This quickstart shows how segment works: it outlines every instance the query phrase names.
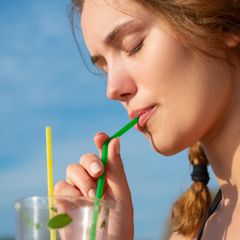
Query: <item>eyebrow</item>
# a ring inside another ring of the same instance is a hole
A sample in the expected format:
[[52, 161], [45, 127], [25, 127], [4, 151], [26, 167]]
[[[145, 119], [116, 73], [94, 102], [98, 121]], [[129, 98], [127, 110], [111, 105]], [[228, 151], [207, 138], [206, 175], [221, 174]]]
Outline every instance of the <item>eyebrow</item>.
[[135, 21], [136, 20], [132, 19], [130, 20], [129, 20], [118, 25], [109, 33], [107, 35], [105, 38], [104, 42], [105, 44], [109, 44], [116, 39], [117, 36], [128, 27], [132, 26]]
[[[103, 42], [107, 45], [111, 44], [117, 37], [119, 34], [128, 28], [132, 26], [135, 21], [134, 19], [130, 19], [132, 20], [128, 20], [120, 24], [115, 27], [114, 28], [114, 29], [107, 34]], [[91, 56], [91, 60], [92, 64], [97, 64], [95, 63], [99, 60], [100, 56], [96, 55], [97, 56]]]

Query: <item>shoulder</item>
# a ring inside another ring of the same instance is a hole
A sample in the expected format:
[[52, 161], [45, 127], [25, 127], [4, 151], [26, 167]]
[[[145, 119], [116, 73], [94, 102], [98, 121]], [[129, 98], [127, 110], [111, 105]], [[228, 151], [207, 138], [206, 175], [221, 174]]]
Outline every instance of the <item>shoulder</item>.
[[183, 236], [178, 234], [177, 232], [173, 232], [170, 237], [169, 240], [195, 240], [193, 239], [189, 239], [191, 238], [185, 237]]

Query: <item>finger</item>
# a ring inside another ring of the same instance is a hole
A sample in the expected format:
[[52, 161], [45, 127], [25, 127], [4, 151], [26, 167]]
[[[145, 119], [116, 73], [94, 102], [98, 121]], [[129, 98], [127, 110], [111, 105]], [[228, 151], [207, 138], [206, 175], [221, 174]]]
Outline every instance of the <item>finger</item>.
[[99, 152], [99, 156], [101, 156], [102, 148], [103, 144], [109, 137], [108, 135], [102, 132], [98, 132], [95, 136], [94, 138], [94, 142], [96, 146], [97, 147]]
[[88, 174], [94, 178], [98, 178], [103, 173], [104, 169], [104, 167], [99, 157], [94, 154], [86, 154], [82, 156], [80, 160], [80, 165], [82, 165], [84, 169], [88, 172]]
[[67, 167], [66, 176], [67, 182], [76, 187], [80, 190], [84, 197], [91, 197], [91, 198], [95, 197], [96, 181], [93, 180], [95, 179], [92, 179], [83, 167], [79, 164], [72, 164]]
[[60, 181], [54, 186], [54, 190], [55, 204], [59, 207], [57, 208], [63, 210], [68, 209], [69, 205], [67, 200], [69, 196], [70, 198], [74, 197], [75, 198], [82, 197], [83, 195], [78, 189], [65, 181]]
[[55, 185], [54, 190], [54, 195], [57, 196], [71, 196], [75, 197], [79, 196], [83, 196], [81, 192], [75, 187], [65, 181], [60, 181]]
[[54, 196], [71, 196], [76, 197], [83, 196], [81, 192], [76, 188], [65, 181], [61, 181], [57, 182], [57, 183], [54, 188]]
[[78, 198], [83, 196], [81, 192], [73, 186], [65, 181], [60, 181], [55, 185], [54, 190], [54, 207], [58, 213], [61, 212], [68, 212], [72, 207], [72, 199], [78, 199]]
[[120, 142], [118, 138], [111, 140], [108, 146], [108, 158], [106, 174], [107, 174], [107, 179], [108, 189], [110, 188], [111, 191], [114, 196], [120, 200], [124, 201], [127, 198], [131, 199], [131, 196], [123, 164], [122, 160], [120, 156]]

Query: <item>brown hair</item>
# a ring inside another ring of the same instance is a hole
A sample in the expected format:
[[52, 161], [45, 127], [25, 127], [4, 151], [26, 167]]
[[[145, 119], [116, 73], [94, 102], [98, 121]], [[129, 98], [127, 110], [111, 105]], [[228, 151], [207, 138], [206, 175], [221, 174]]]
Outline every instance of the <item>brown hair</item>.
[[[198, 232], [200, 228], [204, 223], [206, 219], [211, 202], [211, 198], [210, 193], [207, 186], [205, 182], [199, 181], [194, 181], [191, 186], [174, 204], [172, 208], [172, 220], [173, 230], [185, 236], [191, 237], [195, 237]], [[198, 165], [204, 166], [202, 165], [208, 166], [208, 160], [202, 148], [198, 142], [190, 147], [189, 152], [189, 160], [192, 165]]]
[[[214, 56], [205, 49], [206, 46], [215, 49], [222, 49], [233, 53], [240, 57], [240, 44], [234, 48], [227, 48], [225, 43], [226, 37], [235, 34], [240, 35], [240, 0], [155, 0], [133, 0], [136, 2], [143, 5], [154, 13], [163, 17], [180, 33], [187, 45], [203, 52], [208, 56]], [[172, 217], [173, 229], [184, 236], [193, 237], [197, 234], [206, 217], [211, 201], [209, 191], [205, 183], [195, 181], [192, 185], [175, 203], [172, 210]], [[203, 150], [199, 144], [194, 144], [189, 151], [189, 159], [191, 164], [209, 164]], [[73, 9], [77, 7], [77, 10], [81, 12], [83, 7], [84, 1], [82, 0], [72, 0]]]
[[[216, 48], [226, 48], [225, 41], [226, 34], [240, 34], [240, 0], [214, 0], [210, 1], [206, 0], [171, 0], [167, 1], [163, 0], [140, 0], [139, 2], [153, 10], [156, 13], [165, 16], [176, 29], [180, 33], [185, 37], [184, 40], [192, 46], [199, 48], [199, 46], [206, 45]], [[240, 54], [240, 51], [239, 45], [238, 50]]]
[[[136, 2], [146, 7], [155, 14], [165, 17], [181, 35], [184, 39], [184, 43], [201, 51], [208, 55], [212, 54], [207, 50], [204, 51], [203, 47], [208, 46], [214, 48], [227, 49], [225, 43], [226, 37], [230, 34], [240, 34], [240, 0], [164, 0], [133, 0]], [[73, 9], [76, 8], [81, 12], [84, 4], [84, 0], [72, 0]], [[233, 51], [239, 55], [240, 53], [240, 44]]]

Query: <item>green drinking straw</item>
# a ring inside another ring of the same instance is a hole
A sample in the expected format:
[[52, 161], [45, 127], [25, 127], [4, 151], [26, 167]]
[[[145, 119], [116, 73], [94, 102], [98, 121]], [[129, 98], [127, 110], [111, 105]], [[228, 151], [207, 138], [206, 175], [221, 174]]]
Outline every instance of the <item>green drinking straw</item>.
[[139, 118], [140, 117], [135, 118], [110, 137], [109, 139], [104, 142], [102, 150], [102, 155], [101, 160], [104, 166], [104, 172], [98, 179], [96, 193], [96, 198], [94, 206], [93, 214], [92, 219], [92, 223], [90, 236], [90, 240], [95, 240], [96, 234], [96, 229], [99, 211], [100, 209], [100, 199], [101, 201], [103, 195], [104, 185], [106, 174], [105, 175], [107, 161], [108, 159], [108, 145], [112, 139], [117, 138], [121, 136], [134, 126], [137, 122], [138, 122]]
[[101, 199], [103, 194], [105, 177], [105, 170], [108, 158], [108, 145], [111, 140], [115, 138], [117, 138], [121, 136], [134, 126], [138, 121], [139, 118], [138, 117], [134, 119], [127, 124], [114, 134], [107, 140], [104, 142], [102, 150], [102, 157], [101, 159], [104, 166], [104, 172], [98, 179], [96, 193], [96, 197], [97, 199]]

